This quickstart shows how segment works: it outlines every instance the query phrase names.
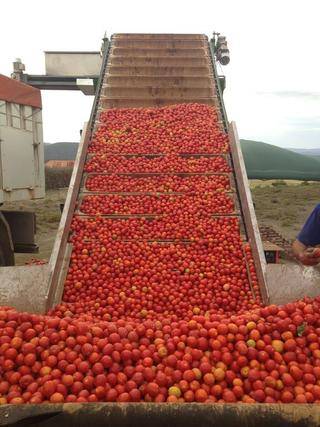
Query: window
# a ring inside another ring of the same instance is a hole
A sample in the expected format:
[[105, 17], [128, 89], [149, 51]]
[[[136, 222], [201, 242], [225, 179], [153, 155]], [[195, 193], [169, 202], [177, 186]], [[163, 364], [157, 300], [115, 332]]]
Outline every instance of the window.
[[33, 128], [32, 120], [26, 120], [25, 123], [25, 129], [32, 132]]
[[27, 130], [32, 132], [33, 128], [33, 122], [32, 124], [33, 116], [33, 111], [32, 107], [25, 105], [26, 106], [21, 106], [23, 121], [23, 128]]
[[16, 128], [23, 128], [23, 126], [21, 126], [21, 116], [20, 105], [15, 103], [12, 103], [11, 106], [11, 110], [12, 126]]
[[1, 100], [0, 101], [0, 126], [6, 126], [7, 124], [7, 119], [6, 106], [6, 102]]
[[32, 117], [32, 108], [31, 106], [25, 105], [24, 108], [24, 118], [27, 119], [31, 119]]

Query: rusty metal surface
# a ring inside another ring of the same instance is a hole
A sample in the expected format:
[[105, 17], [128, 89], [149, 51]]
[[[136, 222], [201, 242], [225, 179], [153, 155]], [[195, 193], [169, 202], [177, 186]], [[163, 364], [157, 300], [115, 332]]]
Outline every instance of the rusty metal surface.
[[137, 34], [115, 34], [112, 38], [111, 46], [104, 86], [100, 102], [100, 108], [148, 107], [169, 105], [180, 103], [201, 103], [211, 105], [216, 105], [215, 85], [213, 84], [207, 37], [203, 35]]
[[182, 86], [186, 88], [211, 88], [213, 84], [213, 80], [211, 77], [191, 76], [181, 76], [177, 77], [167, 76], [130, 76], [113, 75], [107, 74], [105, 80], [105, 85], [110, 85], [126, 87], [140, 87], [153, 86], [170, 88], [171, 87], [176, 87]]
[[186, 65], [191, 66], [204, 66], [208, 65], [208, 59], [205, 57], [173, 57], [169, 56], [155, 57], [129, 57], [111, 56], [109, 64], [113, 65], [136, 66], [144, 66], [148, 65], [159, 66], [182, 66]]
[[108, 98], [116, 97], [123, 98], [150, 98], [167, 99], [168, 97], [173, 98], [207, 98], [214, 97], [214, 91], [213, 87], [159, 87], [155, 86], [135, 87], [129, 87], [115, 86], [111, 84], [102, 90], [102, 96]]
[[115, 427], [135, 427], [139, 426], [166, 427], [170, 426], [179, 427], [216, 427], [220, 426], [228, 427], [320, 427], [320, 405], [274, 404], [185, 404], [178, 404], [134, 403], [129, 404], [101, 403], [81, 404], [71, 403], [69, 404], [11, 405], [4, 405], [0, 407], [0, 426], [20, 427], [24, 426], [37, 427], [87, 427], [91, 425], [98, 427], [106, 426]]
[[163, 98], [111, 98], [103, 99], [99, 102], [102, 109], [111, 108], [127, 108], [150, 107], [159, 107], [169, 105], [184, 103], [200, 103], [210, 105], [216, 105], [215, 100], [211, 98], [198, 98], [194, 97], [184, 98], [179, 98], [169, 97], [165, 99]]
[[158, 33], [118, 33], [113, 35], [114, 40], [170, 40], [168, 41], [175, 40], [190, 40], [194, 41], [195, 40], [207, 40], [207, 36], [203, 34], [189, 34], [191, 33], [186, 34], [166, 33], [168, 34]]
[[150, 45], [150, 48], [138, 48], [116, 47], [112, 48], [112, 54], [116, 56], [125, 56], [144, 57], [146, 56], [151, 57], [172, 56], [193, 57], [201, 57], [204, 55], [208, 55], [206, 51], [203, 47], [199, 48], [174, 48], [176, 49], [168, 48], [164, 48], [161, 46], [155, 46]]
[[192, 39], [187, 40], [181, 39], [169, 40], [155, 39], [151, 40], [133, 39], [127, 39], [125, 40], [121, 39], [117, 39], [113, 37], [117, 47], [130, 48], [155, 48], [155, 47], [168, 49], [185, 48], [189, 48], [193, 49], [202, 48], [205, 46], [206, 42], [205, 40], [190, 40]]
[[109, 65], [107, 69], [107, 74], [113, 76], [155, 76], [160, 77], [169, 76], [178, 77], [182, 76], [201, 77], [211, 76], [212, 74], [211, 70], [209, 66], [203, 66], [199, 67], [191, 66], [163, 66], [159, 67], [153, 66], [130, 66], [112, 65], [114, 66]]

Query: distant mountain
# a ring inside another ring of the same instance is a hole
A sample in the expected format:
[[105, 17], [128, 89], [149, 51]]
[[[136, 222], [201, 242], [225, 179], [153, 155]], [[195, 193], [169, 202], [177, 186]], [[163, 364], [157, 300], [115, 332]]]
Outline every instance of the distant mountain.
[[305, 149], [303, 148], [287, 148], [291, 151], [301, 154], [309, 156], [320, 156], [320, 148]]
[[[241, 140], [241, 146], [249, 179], [281, 179], [320, 180], [320, 156], [316, 158], [316, 152], [312, 156], [300, 154], [291, 150], [281, 148], [273, 145], [251, 140]], [[74, 160], [78, 149], [78, 143], [66, 143], [61, 143], [45, 144], [44, 148], [45, 152], [45, 160]]]
[[247, 172], [249, 178], [264, 179], [290, 179], [313, 180], [320, 180], [320, 161], [318, 158], [304, 155], [272, 145], [261, 142], [249, 140], [240, 140], [246, 166]]
[[75, 159], [79, 143], [63, 142], [59, 142], [61, 143], [45, 143], [44, 146], [44, 155], [45, 161], [50, 160], [73, 160]]

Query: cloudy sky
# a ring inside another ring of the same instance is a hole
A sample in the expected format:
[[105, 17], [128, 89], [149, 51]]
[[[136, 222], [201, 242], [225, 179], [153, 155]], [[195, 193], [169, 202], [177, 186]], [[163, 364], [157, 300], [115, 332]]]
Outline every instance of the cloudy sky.
[[[118, 32], [161, 32], [204, 33], [211, 36], [213, 29], [227, 35], [231, 56], [231, 63], [222, 69], [227, 78], [227, 88], [225, 92], [225, 100], [229, 118], [236, 121], [241, 138], [258, 140], [285, 147], [315, 148], [320, 146], [320, 17], [320, 2], [316, 0], [205, 0], [115, 0], [111, 1], [93, 0], [88, 1], [74, 0], [48, 2], [35, 0], [1, 0], [0, 51], [0, 73], [10, 75], [14, 58], [20, 57], [26, 65], [26, 71], [31, 74], [44, 74], [44, 50], [99, 50], [104, 31], [109, 35]], [[46, 142], [79, 141], [79, 130], [88, 118], [93, 99], [77, 92], [47, 92], [42, 92], [43, 100], [44, 137]]]

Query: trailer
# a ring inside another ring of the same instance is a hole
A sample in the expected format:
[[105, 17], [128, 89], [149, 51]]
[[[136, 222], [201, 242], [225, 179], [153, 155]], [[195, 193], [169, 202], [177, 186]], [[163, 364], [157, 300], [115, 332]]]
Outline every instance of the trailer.
[[34, 240], [35, 228], [35, 213], [9, 209], [6, 204], [41, 198], [45, 196], [43, 143], [42, 124], [42, 107], [40, 90], [0, 74], [0, 203], [0, 266], [14, 266], [14, 253], [36, 253], [38, 248]]
[[[216, 34], [210, 41], [205, 35], [194, 34], [114, 34], [110, 40], [104, 38], [100, 73], [97, 81], [93, 70], [86, 80], [95, 80], [94, 84], [86, 81], [85, 86], [96, 86], [95, 97], [90, 118], [83, 131], [63, 212], [47, 273], [47, 281], [40, 291], [34, 290], [32, 306], [35, 312], [45, 313], [61, 302], [65, 282], [73, 246], [69, 241], [71, 223], [74, 215], [81, 215], [79, 208], [82, 198], [88, 194], [84, 184], [91, 173], [84, 171], [85, 162], [90, 155], [88, 148], [93, 134], [99, 125], [99, 114], [107, 108], [152, 107], [184, 103], [197, 103], [215, 106], [218, 110], [220, 126], [229, 135], [230, 153], [226, 154], [226, 159], [231, 169], [229, 176], [232, 183], [232, 197], [236, 206], [235, 214], [242, 223], [243, 241], [251, 247], [262, 298], [265, 304], [294, 299], [292, 292], [277, 293], [279, 281], [279, 269], [268, 271], [252, 201], [235, 123], [228, 122], [222, 95], [225, 81], [217, 75], [216, 61], [227, 64], [229, 59], [228, 50], [225, 39]], [[266, 426], [272, 424], [276, 426], [320, 426], [320, 412], [317, 405], [241, 404], [165, 404], [131, 403], [125, 404], [103, 403], [71, 403], [62, 405], [5, 405], [0, 408], [0, 425], [15, 426], [23, 425], [38, 426], [64, 425], [79, 426], [94, 423], [98, 426], [109, 425], [117, 426], [146, 425], [151, 423], [155, 425], [198, 426], [220, 425], [233, 426]], [[306, 282], [311, 294], [317, 295], [316, 274], [304, 274], [296, 292], [304, 292]], [[290, 273], [287, 268], [282, 266], [281, 274], [290, 278], [297, 275], [297, 270]], [[57, 79], [47, 75], [46, 84], [50, 84]], [[12, 299], [18, 306], [17, 297], [13, 289]], [[44, 79], [38, 77], [37, 84], [43, 84]], [[22, 301], [20, 305], [26, 306], [30, 301]], [[219, 213], [220, 218], [228, 214]], [[63, 77], [58, 84], [62, 85]]]

